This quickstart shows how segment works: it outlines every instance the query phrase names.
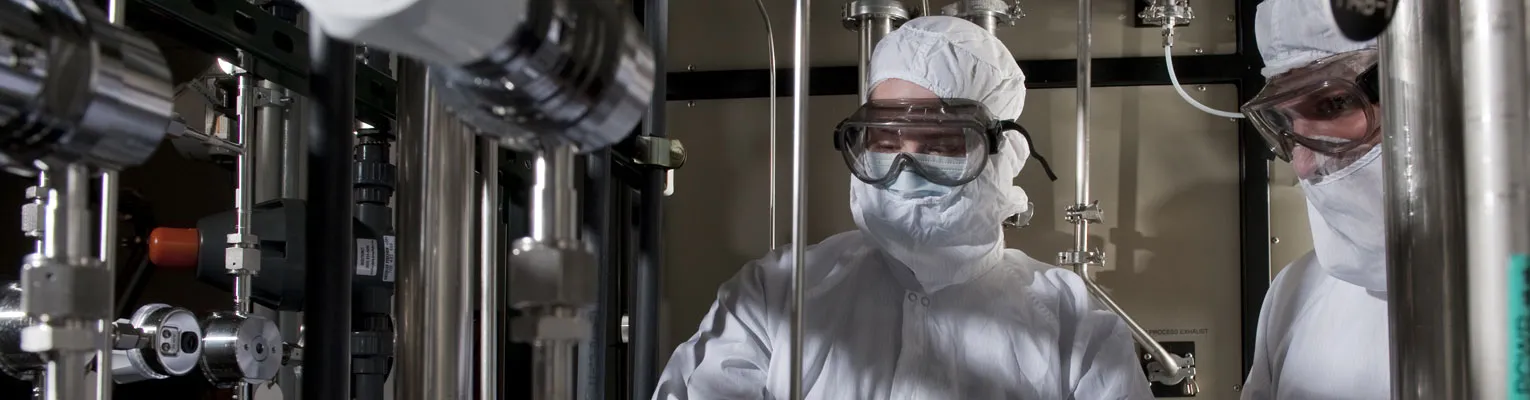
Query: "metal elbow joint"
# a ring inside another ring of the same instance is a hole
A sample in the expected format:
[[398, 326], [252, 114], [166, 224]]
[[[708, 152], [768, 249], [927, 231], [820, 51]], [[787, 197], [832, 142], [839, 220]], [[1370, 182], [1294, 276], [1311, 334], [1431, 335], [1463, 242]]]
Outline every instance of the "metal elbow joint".
[[158, 47], [141, 36], [109, 23], [99, 10], [66, 2], [0, 2], [0, 158], [0, 162], [14, 171], [24, 170], [39, 162], [82, 162], [101, 168], [119, 169], [139, 165], [154, 153], [171, 119], [173, 90], [169, 70]]

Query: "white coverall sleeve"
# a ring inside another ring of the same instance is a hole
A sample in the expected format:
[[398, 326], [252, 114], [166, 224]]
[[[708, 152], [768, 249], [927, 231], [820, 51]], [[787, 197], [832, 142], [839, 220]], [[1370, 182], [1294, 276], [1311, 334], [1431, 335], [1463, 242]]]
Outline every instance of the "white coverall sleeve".
[[746, 264], [735, 276], [721, 285], [715, 302], [701, 321], [697, 332], [688, 340], [677, 347], [660, 376], [653, 399], [658, 400], [714, 399], [755, 399], [764, 397], [772, 350], [769, 339], [772, 314], [780, 311], [770, 306], [767, 285], [770, 268], [761, 265], [775, 260], [777, 252], [763, 259]]
[[1088, 335], [1079, 335], [1075, 349], [1080, 352], [1080, 362], [1084, 372], [1074, 390], [1073, 399], [1146, 400], [1153, 399], [1149, 383], [1136, 357], [1136, 346], [1120, 317], [1107, 311], [1091, 310], [1085, 316], [1079, 333], [1094, 332]]
[[[1148, 381], [1137, 359], [1136, 348], [1124, 321], [1115, 314], [1100, 308], [1080, 277], [1072, 272], [1060, 268], [1048, 272], [1061, 281], [1059, 285], [1065, 298], [1059, 310], [1065, 333], [1070, 321], [1074, 323], [1072, 339], [1064, 334], [1059, 345], [1071, 350], [1067, 361], [1071, 376], [1077, 377], [1072, 393], [1072, 400], [1149, 400], [1153, 399]], [[1070, 313], [1074, 318], [1067, 318]]]

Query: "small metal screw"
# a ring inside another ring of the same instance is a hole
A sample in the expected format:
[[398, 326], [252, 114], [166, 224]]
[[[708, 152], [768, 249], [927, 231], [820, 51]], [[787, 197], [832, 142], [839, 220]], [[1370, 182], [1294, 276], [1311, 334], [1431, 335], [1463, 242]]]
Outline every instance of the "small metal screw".
[[695, 106], [695, 102], [693, 101], [687, 101], [687, 104], [686, 102], [687, 107], [693, 107]]
[[1272, 244], [1276, 244], [1280, 243], [1281, 239], [1278, 237], [1271, 237], [1270, 243], [1271, 242]]
[[1242, 388], [1241, 384], [1234, 384], [1232, 388], [1234, 392], [1241, 392]]
[[1118, 15], [1117, 19], [1120, 20], [1124, 20], [1128, 17], [1125, 15]]
[[1229, 15], [1224, 19], [1228, 22], [1234, 22], [1237, 20], [1236, 19], [1234, 15]]
[[1196, 87], [1197, 91], [1204, 92], [1207, 90], [1206, 86], [1204, 85], [1199, 85]]
[[1198, 48], [1194, 48], [1193, 52], [1196, 54], [1204, 54], [1204, 49], [1202, 48], [1196, 47]]
[[160, 347], [161, 351], [168, 353], [173, 351], [170, 343], [161, 343]]
[[168, 330], [162, 330], [160, 335], [164, 338], [168, 338], [167, 339], [172, 337], [173, 333]]
[[686, 70], [689, 72], [693, 72], [697, 70], [696, 69], [695, 65], [691, 64], [686, 66]]

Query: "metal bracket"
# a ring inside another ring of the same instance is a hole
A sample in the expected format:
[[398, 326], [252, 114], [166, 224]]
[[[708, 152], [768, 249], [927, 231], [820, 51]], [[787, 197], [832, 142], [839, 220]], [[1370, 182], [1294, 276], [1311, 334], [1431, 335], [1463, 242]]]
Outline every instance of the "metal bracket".
[[1096, 249], [1084, 252], [1072, 251], [1058, 252], [1058, 264], [1064, 266], [1075, 266], [1087, 264], [1092, 265], [1102, 265], [1105, 261], [1105, 252]]
[[281, 90], [263, 87], [256, 87], [254, 90], [256, 97], [254, 106], [258, 108], [286, 108], [294, 101], [291, 97], [286, 95], [285, 90]]
[[1081, 221], [1090, 224], [1096, 224], [1103, 221], [1103, 211], [1099, 206], [1098, 200], [1094, 200], [1087, 204], [1077, 204], [1070, 206], [1065, 209], [1065, 221], [1074, 224], [1079, 224]]
[[1136, 27], [1163, 26], [1168, 24], [1171, 18], [1174, 22], [1174, 26], [1187, 26], [1194, 18], [1193, 10], [1189, 4], [1188, 0], [1136, 0], [1136, 6], [1139, 11], [1136, 22]]
[[638, 136], [635, 142], [635, 146], [629, 157], [632, 163], [639, 165], [651, 166], [669, 170], [678, 169], [685, 164], [687, 157], [683, 143], [677, 139], [649, 136]]

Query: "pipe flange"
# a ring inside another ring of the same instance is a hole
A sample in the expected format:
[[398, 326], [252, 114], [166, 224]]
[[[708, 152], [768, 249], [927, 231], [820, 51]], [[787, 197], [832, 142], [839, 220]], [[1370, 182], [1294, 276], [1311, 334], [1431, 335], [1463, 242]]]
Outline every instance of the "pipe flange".
[[911, 14], [908, 8], [899, 1], [895, 0], [854, 0], [846, 3], [842, 8], [842, 16], [844, 27], [851, 30], [859, 30], [864, 20], [872, 18], [888, 18], [896, 24], [909, 20]]
[[1013, 26], [1021, 18], [1026, 16], [1018, 4], [1011, 5], [1002, 0], [963, 0], [949, 4], [941, 9], [941, 15], [957, 17], [970, 20], [985, 18], [992, 18], [995, 22], [1009, 26]]
[[129, 320], [130, 326], [140, 335], [148, 339], [142, 347], [114, 351], [114, 358], [127, 361], [124, 363], [114, 362], [112, 371], [117, 382], [126, 383], [149, 379], [161, 379], [188, 374], [199, 365], [201, 359], [203, 335], [201, 325], [194, 313], [188, 310], [163, 304], [148, 304], [138, 309]]
[[10, 282], [0, 288], [0, 371], [20, 380], [30, 380], [36, 372], [44, 367], [45, 363], [39, 354], [25, 351], [21, 347], [21, 332], [25, 328], [36, 324], [36, 320], [26, 315], [21, 308], [22, 288], [18, 282]]
[[240, 316], [234, 313], [220, 312], [211, 315], [202, 322], [205, 329], [202, 344], [201, 369], [213, 384], [221, 388], [228, 388], [241, 381], [254, 382], [263, 382], [273, 379], [281, 369], [283, 346], [280, 332], [275, 323], [262, 317], [253, 315]]

